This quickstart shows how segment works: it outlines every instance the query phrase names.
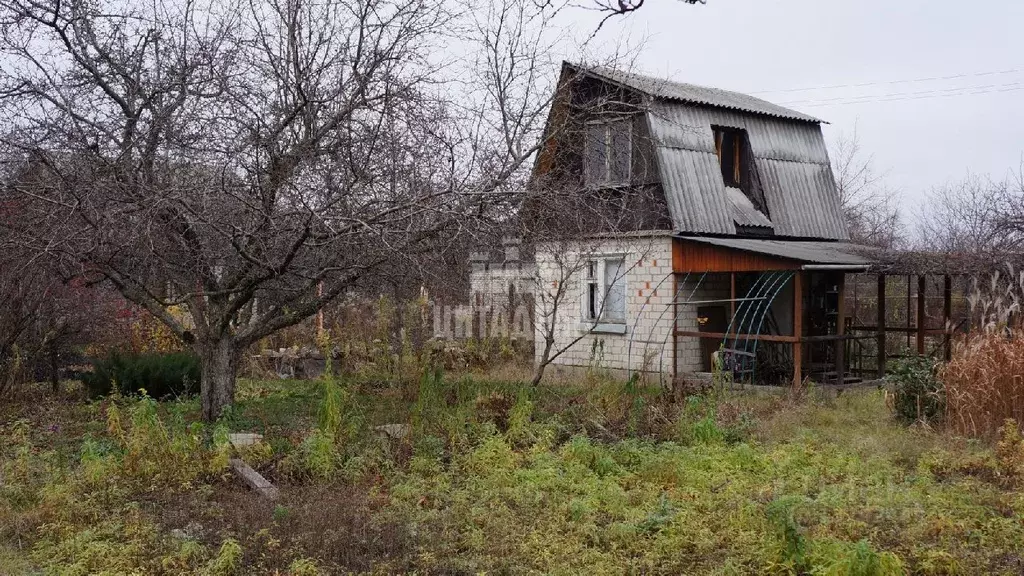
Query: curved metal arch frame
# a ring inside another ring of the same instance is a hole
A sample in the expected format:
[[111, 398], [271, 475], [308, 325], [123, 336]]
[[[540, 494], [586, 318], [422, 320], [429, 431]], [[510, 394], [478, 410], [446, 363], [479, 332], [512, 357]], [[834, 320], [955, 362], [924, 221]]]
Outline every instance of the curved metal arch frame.
[[[779, 293], [796, 274], [793, 270], [762, 272], [743, 298], [747, 304], [733, 314], [722, 342], [722, 347], [727, 347], [731, 336], [733, 348], [737, 346], [742, 337], [744, 350], [748, 349], [751, 336], [759, 336], [766, 317]], [[704, 271], [685, 300], [680, 301], [679, 297], [684, 291], [691, 275], [690, 271], [684, 275], [667, 306], [663, 309], [648, 331], [648, 343], [668, 310], [690, 302], [701, 286], [709, 271]], [[628, 378], [632, 377], [632, 350], [639, 323], [650, 302], [649, 298], [642, 304], [629, 332], [626, 365]], [[660, 346], [659, 359], [659, 383], [664, 383], [664, 353], [669, 339], [678, 327], [673, 323], [672, 329], [667, 333]], [[755, 338], [752, 352], [755, 356], [751, 372], [752, 380], [756, 374], [756, 353], [760, 340]], [[661, 288], [665, 281], [677, 275], [670, 273], [661, 279], [655, 287], [655, 291]]]
[[[641, 306], [640, 311], [635, 318], [629, 333], [627, 348], [627, 357], [626, 361], [627, 369], [627, 379], [632, 378], [632, 348], [636, 329], [649, 301], [648, 299]], [[674, 273], [669, 273], [658, 282], [654, 289], [655, 292], [660, 288], [665, 281], [674, 276]], [[678, 294], [673, 295], [673, 302]]]
[[[772, 304], [777, 296], [781, 291], [795, 275], [795, 272], [791, 272], [779, 286], [772, 295], [767, 306], [758, 322], [757, 331], [759, 335], [763, 325], [764, 319], [770, 309]], [[756, 361], [756, 355], [760, 340], [755, 340], [754, 343], [753, 353], [755, 361], [752, 368], [751, 379], [752, 381], [756, 379], [757, 364]]]
[[[648, 333], [648, 343], [655, 329], [662, 321], [666, 312], [682, 303], [689, 302], [694, 296], [707, 275], [709, 271], [705, 271], [698, 280], [686, 301], [679, 303], [678, 298], [691, 274], [686, 273], [676, 290], [670, 302], [661, 312], [651, 327]], [[637, 326], [650, 301], [646, 300], [641, 306], [640, 310], [635, 319], [629, 334], [629, 339], [627, 347], [627, 378], [632, 377], [632, 349]], [[664, 350], [669, 337], [677, 330], [674, 322], [672, 328], [661, 343], [661, 348], [659, 352], [659, 384], [663, 384], [664, 380], [663, 368]], [[655, 290], [659, 289], [666, 280], [674, 277], [675, 273], [669, 273], [655, 286]]]
[[[738, 325], [736, 324], [736, 320], [740, 313], [740, 308], [736, 309], [731, 319], [722, 342], [722, 347], [727, 347], [728, 343], [729, 335], [733, 333], [733, 327], [736, 326], [736, 334], [739, 334], [740, 329], [746, 321], [746, 318], [753, 303], [742, 306], [742, 316]], [[753, 302], [752, 298], [758, 298], [763, 285], [765, 285], [776, 272], [771, 272], [766, 275], [762, 273], [750, 288], [745, 296], [748, 302]], [[736, 339], [734, 338], [733, 344], [735, 347]]]
[[[736, 348], [742, 336], [743, 340], [743, 351], [749, 350], [750, 336], [759, 336], [766, 316], [776, 298], [783, 288], [794, 275], [794, 271], [772, 271], [767, 273], [762, 273], [748, 291], [745, 300], [752, 303], [744, 307], [742, 314], [737, 310], [730, 322], [728, 331], [722, 342], [722, 346], [726, 347], [732, 334], [732, 348]], [[760, 341], [755, 337], [753, 352], [754, 356], [751, 362], [751, 381], [756, 377], [756, 351]], [[731, 331], [734, 324], [736, 328], [735, 334]], [[735, 323], [739, 315], [739, 324]]]
[[[736, 348], [740, 337], [747, 328], [748, 318], [751, 314], [756, 302], [765, 297], [770, 285], [776, 280], [779, 273], [774, 271], [760, 274], [745, 296], [747, 304], [737, 308], [730, 322], [729, 327], [722, 341], [722, 348]], [[729, 341], [732, 337], [731, 347]]]
[[[775, 297], [781, 289], [788, 281], [792, 274], [779, 273], [767, 288], [764, 295], [765, 299], [759, 300], [745, 334], [743, 346], [745, 351], [749, 349], [750, 338], [755, 321], [757, 321], [757, 330], [756, 334], [759, 336], [764, 317], [770, 309]], [[755, 340], [755, 349], [758, 341], [759, 340]], [[771, 298], [766, 296], [771, 292]]]
[[[673, 336], [675, 331], [678, 328], [674, 319], [672, 325], [672, 329], [665, 337], [661, 344], [661, 348], [659, 354], [659, 384], [663, 386], [664, 380], [664, 373], [663, 369], [664, 363], [664, 353], [669, 337]], [[689, 303], [692, 299], [709, 272], [705, 271], [698, 280], [686, 301], [681, 303]], [[675, 300], [684, 287], [689, 274], [687, 274], [677, 289], [670, 306], [674, 308], [680, 303]], [[653, 328], [658, 325], [669, 307], [662, 311], [662, 312], [652, 327], [649, 336], [653, 335]]]

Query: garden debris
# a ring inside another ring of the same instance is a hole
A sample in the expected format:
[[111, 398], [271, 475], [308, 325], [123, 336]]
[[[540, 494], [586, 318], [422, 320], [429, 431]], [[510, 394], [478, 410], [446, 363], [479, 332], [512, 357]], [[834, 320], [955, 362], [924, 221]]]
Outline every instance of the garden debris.
[[254, 490], [262, 496], [270, 500], [276, 500], [279, 495], [278, 489], [261, 475], [242, 460], [237, 458], [232, 458], [229, 462], [233, 471], [239, 476]]
[[256, 433], [242, 432], [244, 433], [231, 433], [228, 435], [228, 439], [231, 445], [237, 450], [254, 445], [262, 441], [264, 437], [260, 434]]
[[317, 379], [323, 375], [326, 365], [322, 350], [312, 346], [296, 346], [289, 348], [280, 348], [276, 350], [267, 350], [261, 355], [269, 360], [273, 367], [274, 372], [282, 379]]
[[380, 434], [389, 438], [396, 440], [404, 439], [410, 433], [410, 426], [406, 424], [395, 423], [376, 426], [374, 429]]
[[180, 540], [191, 540], [198, 541], [202, 539], [204, 530], [203, 526], [197, 522], [193, 521], [187, 524], [184, 528], [174, 529], [170, 531], [170, 535], [174, 538]]

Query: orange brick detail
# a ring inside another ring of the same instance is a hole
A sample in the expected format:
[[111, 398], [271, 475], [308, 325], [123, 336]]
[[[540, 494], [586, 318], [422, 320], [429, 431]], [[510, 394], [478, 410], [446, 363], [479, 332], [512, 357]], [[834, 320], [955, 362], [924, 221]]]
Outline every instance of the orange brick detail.
[[638, 290], [638, 297], [642, 297], [643, 296], [642, 291], [643, 290]]
[[647, 283], [646, 281], [646, 289], [650, 289], [651, 287], [649, 280]]

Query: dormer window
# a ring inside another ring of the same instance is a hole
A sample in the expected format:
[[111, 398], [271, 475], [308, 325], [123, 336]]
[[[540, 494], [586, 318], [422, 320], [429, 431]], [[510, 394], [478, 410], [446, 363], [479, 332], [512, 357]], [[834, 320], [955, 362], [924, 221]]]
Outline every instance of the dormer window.
[[737, 234], [748, 236], [758, 236], [771, 235], [774, 230], [753, 163], [747, 132], [743, 129], [712, 126], [716, 153], [718, 157], [727, 200], [731, 210]]
[[619, 118], [588, 122], [586, 126], [586, 136], [584, 177], [587, 185], [593, 187], [606, 187], [621, 186], [629, 184], [631, 174], [632, 140], [632, 123], [630, 118]]
[[745, 188], [744, 176], [747, 160], [747, 136], [746, 131], [741, 129], [712, 126], [714, 136], [716, 152], [719, 159], [723, 180], [726, 186], [743, 189]]

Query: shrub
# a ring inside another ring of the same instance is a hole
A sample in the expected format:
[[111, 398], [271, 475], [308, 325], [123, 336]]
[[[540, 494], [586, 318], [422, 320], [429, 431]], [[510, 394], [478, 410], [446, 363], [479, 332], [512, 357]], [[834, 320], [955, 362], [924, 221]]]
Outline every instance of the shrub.
[[321, 573], [314, 561], [306, 558], [300, 558], [291, 563], [288, 568], [288, 576], [319, 576]]
[[1008, 419], [998, 430], [998, 440], [995, 451], [1000, 472], [1006, 482], [1011, 485], [1024, 479], [1024, 438], [1016, 420]]
[[128, 355], [115, 352], [104, 358], [94, 361], [92, 373], [82, 375], [82, 380], [92, 397], [103, 396], [112, 392], [115, 382], [119, 393], [126, 395], [136, 394], [143, 389], [153, 398], [180, 397], [194, 394], [198, 392], [201, 375], [201, 367], [198, 357], [191, 353], [179, 352], [165, 354], [155, 353]]
[[945, 397], [941, 383], [936, 376], [937, 362], [932, 358], [914, 356], [900, 359], [892, 363], [886, 377], [887, 381], [891, 383], [893, 390], [893, 409], [897, 417], [906, 423], [936, 421], [943, 416], [945, 405]]
[[801, 495], [785, 495], [776, 498], [767, 505], [765, 512], [767, 518], [781, 542], [779, 551], [780, 555], [781, 565], [795, 572], [806, 570], [807, 541], [802, 527], [798, 521], [796, 515], [797, 508], [807, 503], [807, 498]]

